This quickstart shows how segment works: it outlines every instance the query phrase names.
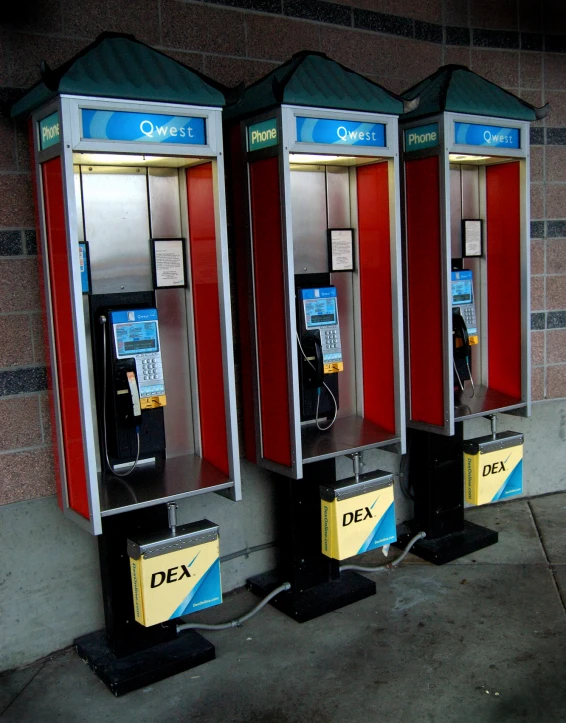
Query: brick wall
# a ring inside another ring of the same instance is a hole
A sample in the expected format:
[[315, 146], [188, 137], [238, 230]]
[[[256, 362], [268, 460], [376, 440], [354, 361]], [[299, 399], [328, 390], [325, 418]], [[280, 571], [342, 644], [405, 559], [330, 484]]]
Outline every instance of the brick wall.
[[[73, 55], [103, 30], [127, 32], [228, 85], [253, 81], [300, 49], [318, 50], [398, 92], [435, 71], [443, 63], [461, 63], [535, 104], [552, 103], [547, 119], [532, 126], [532, 278], [533, 396], [537, 400], [566, 397], [566, 3], [562, 0], [377, 0], [107, 0], [39, 2], [13, 4], [0, 32], [0, 102], [7, 102], [37, 80], [39, 62], [44, 58], [53, 68]], [[7, 117], [0, 117], [0, 504], [52, 494], [54, 490], [38, 280], [31, 183], [25, 128], [16, 127]]]

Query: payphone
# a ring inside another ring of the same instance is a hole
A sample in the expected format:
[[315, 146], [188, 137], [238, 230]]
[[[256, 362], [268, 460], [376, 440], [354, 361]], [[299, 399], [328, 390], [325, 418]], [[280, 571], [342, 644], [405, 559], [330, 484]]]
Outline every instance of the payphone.
[[[400, 122], [403, 157], [406, 327], [408, 380], [409, 474], [415, 497], [414, 529], [425, 529], [428, 539], [419, 541], [413, 551], [439, 565], [497, 542], [497, 532], [464, 521], [464, 421], [485, 416], [493, 421], [497, 412], [530, 416], [530, 307], [529, 122], [542, 118], [548, 109], [538, 109], [462, 66], [448, 65], [403, 93], [405, 100], [420, 98], [420, 106], [404, 114]], [[509, 441], [494, 432], [489, 444], [509, 446]], [[426, 348], [422, 343], [423, 327], [427, 330]], [[509, 489], [520, 490], [516, 477]]]
[[[101, 533], [103, 517], [211, 490], [240, 499], [224, 200], [221, 111], [225, 98], [219, 87], [129, 36], [106, 34], [52, 75], [65, 93], [42, 84], [14, 106], [14, 116], [33, 112], [31, 123], [37, 169], [41, 248], [45, 279], [47, 321], [50, 342], [61, 505], [68, 516], [96, 535]], [[126, 60], [118, 71], [126, 97], [116, 100], [116, 81], [106, 78], [107, 59], [114, 55], [158, 66], [163, 74], [165, 103], [158, 100], [155, 88], [131, 91]], [[90, 86], [93, 63], [99, 68], [95, 94]], [[112, 87], [112, 98], [104, 97], [104, 90]], [[127, 476], [127, 486], [116, 481]]]
[[[401, 343], [399, 206], [395, 191], [397, 152], [397, 115], [404, 107], [397, 97], [322, 54], [303, 51], [246, 90], [238, 102], [226, 110], [231, 136], [232, 179], [238, 279], [243, 411], [246, 457], [264, 467], [299, 480], [310, 465], [363, 449], [404, 446], [404, 416]], [[316, 77], [319, 90], [314, 96], [306, 91], [309, 76]]]
[[472, 389], [472, 397], [475, 391], [471, 365], [471, 346], [478, 344], [478, 335], [473, 285], [473, 274], [471, 270], [451, 271], [452, 326], [453, 342], [453, 360], [454, 376], [460, 391], [465, 392], [464, 382], [469, 379]]
[[[44, 66], [42, 81], [13, 106], [13, 116], [29, 116], [36, 179], [41, 263], [43, 272], [58, 493], [64, 514], [98, 538], [107, 628], [75, 641], [78, 652], [117, 695], [170, 675], [214, 658], [214, 647], [198, 635], [178, 640], [174, 617], [193, 609], [185, 598], [195, 592], [178, 585], [176, 604], [162, 602], [165, 589], [152, 590], [153, 613], [145, 616], [134, 610], [134, 593], [141, 591], [137, 574], [188, 548], [209, 541], [207, 563], [191, 574], [193, 588], [216, 591], [207, 604], [221, 603], [217, 525], [207, 520], [176, 526], [176, 501], [213, 491], [237, 501], [241, 498], [228, 260], [221, 116], [226, 97], [221, 86], [129, 36], [107, 33], [55, 71]], [[160, 649], [157, 655], [135, 656], [148, 648]], [[135, 550], [129, 570], [128, 548]], [[143, 607], [143, 595], [135, 604]]]
[[[105, 459], [108, 469], [118, 476], [126, 476], [132, 473], [139, 462], [149, 455], [163, 455], [165, 451], [165, 433], [162, 407], [166, 406], [166, 399], [158, 324], [158, 310], [154, 308], [137, 308], [139, 309], [108, 310], [98, 318], [102, 343], [102, 359], [97, 361], [102, 377], [98, 382], [102, 411], [102, 442], [105, 449]], [[119, 460], [120, 464], [112, 464], [110, 455]]]
[[[339, 406], [339, 394], [337, 374], [344, 369], [341, 344], [336, 286], [314, 288], [301, 288], [297, 289], [299, 333], [298, 343], [302, 358], [300, 366], [301, 414], [302, 423], [314, 419], [318, 429], [326, 432], [336, 420]], [[321, 426], [320, 419], [323, 415], [331, 417], [330, 423]]]
[[[225, 112], [229, 129], [238, 289], [238, 310], [242, 379], [242, 410], [246, 457], [277, 474], [284, 502], [277, 505], [285, 535], [281, 569], [249, 581], [251, 589], [262, 595], [275, 587], [280, 577], [291, 582], [293, 590], [278, 597], [277, 605], [301, 622], [375, 592], [374, 584], [357, 577], [339, 579], [332, 561], [321, 553], [320, 485], [337, 481], [336, 459], [351, 456], [357, 476], [353, 496], [359, 493], [360, 452], [370, 449], [404, 450], [404, 411], [398, 179], [398, 115], [404, 109], [400, 98], [320, 53], [303, 51], [245, 90], [239, 101]], [[366, 470], [372, 484], [375, 473]]]

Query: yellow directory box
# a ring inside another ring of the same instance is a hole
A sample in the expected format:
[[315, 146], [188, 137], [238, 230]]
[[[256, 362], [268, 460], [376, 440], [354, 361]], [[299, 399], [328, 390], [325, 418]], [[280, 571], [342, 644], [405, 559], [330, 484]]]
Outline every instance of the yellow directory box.
[[393, 486], [393, 476], [388, 472], [376, 471], [320, 487], [321, 503], [322, 553], [327, 556], [337, 560], [342, 560], [397, 541]]
[[220, 572], [218, 526], [207, 520], [176, 527], [176, 534], [169, 534], [128, 541], [128, 554], [130, 558], [130, 566], [135, 617], [136, 621], [145, 626], [150, 626], [222, 603], [222, 594]]
[[519, 495], [523, 492], [523, 452], [524, 434], [507, 431], [496, 434], [464, 441], [464, 460], [465, 498], [468, 503], [479, 505], [506, 499]]

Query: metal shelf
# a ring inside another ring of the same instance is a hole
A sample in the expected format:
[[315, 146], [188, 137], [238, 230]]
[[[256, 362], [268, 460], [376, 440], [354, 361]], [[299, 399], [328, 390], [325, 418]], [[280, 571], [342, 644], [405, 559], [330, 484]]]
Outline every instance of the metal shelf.
[[302, 439], [303, 463], [306, 464], [358, 451], [384, 446], [399, 441], [399, 436], [359, 416], [338, 417], [331, 429], [325, 432], [318, 430], [314, 423], [302, 427]]
[[508, 411], [526, 406], [526, 402], [489, 387], [476, 385], [475, 394], [473, 397], [466, 396], [471, 392], [471, 386], [467, 384], [465, 393], [459, 391], [455, 395], [455, 400], [454, 417], [456, 422], [475, 417], [480, 417], [492, 413]]
[[196, 455], [189, 454], [149, 464], [142, 464], [127, 477], [119, 478], [106, 471], [99, 476], [101, 511], [101, 516], [107, 516], [200, 494], [229, 488], [235, 486], [226, 474]]

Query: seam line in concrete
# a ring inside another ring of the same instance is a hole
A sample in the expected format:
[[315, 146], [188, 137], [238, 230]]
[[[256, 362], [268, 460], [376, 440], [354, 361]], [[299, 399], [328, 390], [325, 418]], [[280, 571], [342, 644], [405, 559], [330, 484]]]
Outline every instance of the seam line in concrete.
[[40, 666], [36, 672], [30, 679], [15, 695], [12, 699], [2, 711], [0, 711], [0, 718], [2, 718], [7, 711], [12, 705], [21, 695], [33, 681], [37, 676], [41, 672], [45, 666], [47, 661], [44, 661]]
[[541, 530], [538, 525], [536, 517], [529, 500], [527, 504], [529, 510], [538, 536], [551, 574], [552, 580], [563, 609], [564, 614], [566, 615], [566, 601], [556, 579], [556, 569], [553, 563], [550, 561], [544, 541]]

